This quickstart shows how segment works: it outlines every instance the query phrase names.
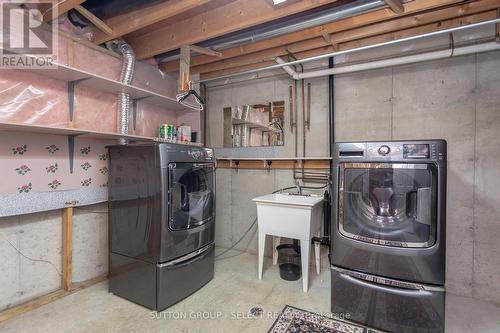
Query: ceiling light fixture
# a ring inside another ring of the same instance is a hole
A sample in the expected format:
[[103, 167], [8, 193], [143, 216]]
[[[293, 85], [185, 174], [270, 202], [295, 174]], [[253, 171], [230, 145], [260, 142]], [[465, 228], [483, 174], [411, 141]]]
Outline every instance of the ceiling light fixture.
[[282, 3], [288, 0], [272, 0], [274, 5], [277, 5]]

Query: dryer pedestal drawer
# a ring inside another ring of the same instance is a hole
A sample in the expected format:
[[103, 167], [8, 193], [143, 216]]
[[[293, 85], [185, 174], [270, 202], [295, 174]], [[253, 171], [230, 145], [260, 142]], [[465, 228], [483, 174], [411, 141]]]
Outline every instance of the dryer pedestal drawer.
[[214, 243], [202, 249], [199, 253], [184, 260], [171, 262], [166, 265], [157, 265], [157, 310], [161, 311], [187, 297], [199, 289], [211, 280], [214, 275]]
[[331, 272], [332, 294], [331, 304], [333, 313], [343, 313], [345, 318], [381, 330], [400, 333], [444, 333], [445, 294], [443, 289], [438, 287], [430, 287], [376, 277], [332, 267]]

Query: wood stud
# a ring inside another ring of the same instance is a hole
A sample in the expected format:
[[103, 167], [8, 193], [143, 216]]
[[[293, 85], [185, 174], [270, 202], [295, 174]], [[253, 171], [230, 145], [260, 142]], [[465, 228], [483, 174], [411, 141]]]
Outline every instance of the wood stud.
[[400, 0], [384, 0], [391, 9], [394, 12], [398, 14], [404, 13], [404, 7]]
[[62, 275], [61, 286], [63, 290], [68, 291], [72, 290], [72, 231], [73, 207], [68, 207], [63, 210], [62, 237]]

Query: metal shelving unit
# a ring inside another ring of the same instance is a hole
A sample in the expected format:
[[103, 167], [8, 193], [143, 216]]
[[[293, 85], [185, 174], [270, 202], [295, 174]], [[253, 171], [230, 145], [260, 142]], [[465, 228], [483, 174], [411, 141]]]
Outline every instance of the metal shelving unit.
[[260, 130], [264, 132], [270, 132], [279, 131], [276, 129], [274, 129], [268, 126], [262, 125], [264, 124], [255, 123], [240, 119], [236, 118], [232, 118], [232, 124], [235, 125], [248, 125], [248, 128]]

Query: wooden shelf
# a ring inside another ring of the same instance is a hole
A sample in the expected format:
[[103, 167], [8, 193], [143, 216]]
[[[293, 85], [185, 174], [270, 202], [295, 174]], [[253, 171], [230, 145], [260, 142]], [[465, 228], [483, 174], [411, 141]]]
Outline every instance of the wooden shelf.
[[88, 138], [107, 139], [111, 139], [116, 140], [120, 138], [125, 138], [132, 141], [147, 142], [160, 142], [181, 144], [195, 146], [202, 146], [198, 143], [179, 143], [168, 140], [155, 137], [151, 137], [128, 134], [127, 135], [110, 132], [102, 132], [91, 130], [72, 128], [53, 127], [49, 126], [15, 123], [0, 122], [0, 130], [7, 131], [37, 133], [42, 134], [59, 135], [70, 136], [68, 135], [80, 136], [84, 136]]
[[217, 168], [244, 169], [263, 169], [267, 170], [276, 169], [293, 169], [298, 168], [313, 169], [330, 170], [330, 165], [331, 157], [280, 157], [276, 158], [256, 157], [243, 158], [233, 157], [222, 157], [217, 159]]
[[141, 88], [125, 84], [99, 75], [61, 64], [56, 64], [56, 68], [46, 69], [20, 69], [20, 70], [50, 77], [54, 79], [70, 82], [78, 82], [78, 84], [103, 91], [114, 93], [125, 92], [130, 94], [133, 99], [139, 100], [173, 111], [198, 112], [182, 105], [173, 97], [167, 96]]
[[289, 161], [287, 160], [293, 161], [297, 161], [318, 160], [332, 160], [332, 158], [330, 157], [242, 157], [244, 158], [236, 157], [219, 157], [221, 158], [217, 158], [217, 160], [237, 160], [244, 161], [242, 160], [253, 161]]

